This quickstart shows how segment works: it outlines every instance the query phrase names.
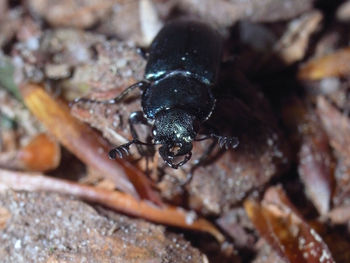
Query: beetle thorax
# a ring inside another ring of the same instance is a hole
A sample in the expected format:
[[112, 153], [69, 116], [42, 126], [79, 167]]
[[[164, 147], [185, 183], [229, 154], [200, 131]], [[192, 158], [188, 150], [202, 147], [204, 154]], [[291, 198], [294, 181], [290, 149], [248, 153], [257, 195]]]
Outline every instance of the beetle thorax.
[[196, 121], [196, 117], [189, 113], [183, 110], [179, 109], [170, 109], [159, 112], [156, 116], [153, 129], [153, 134], [155, 143], [160, 144], [166, 144], [170, 146], [174, 146], [178, 144], [184, 144], [191, 143], [195, 137], [197, 133], [195, 126]]

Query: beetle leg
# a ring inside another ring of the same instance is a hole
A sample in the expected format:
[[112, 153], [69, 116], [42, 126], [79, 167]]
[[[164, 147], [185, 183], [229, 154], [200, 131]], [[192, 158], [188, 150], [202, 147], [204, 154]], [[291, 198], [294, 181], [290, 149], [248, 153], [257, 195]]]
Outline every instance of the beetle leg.
[[123, 158], [129, 155], [130, 154], [129, 149], [130, 145], [134, 144], [139, 145], [145, 145], [149, 146], [150, 145], [155, 145], [151, 143], [147, 143], [137, 140], [139, 139], [133, 139], [127, 143], [119, 146], [109, 151], [109, 155], [108, 153], [110, 159]]
[[220, 148], [225, 148], [227, 150], [231, 148], [233, 149], [237, 147], [239, 145], [239, 141], [237, 137], [234, 137], [222, 136], [215, 134], [210, 135], [214, 138], [216, 138], [219, 144]]
[[103, 104], [114, 104], [123, 100], [129, 94], [137, 88], [141, 89], [142, 90], [146, 88], [149, 84], [148, 82], [144, 81], [140, 81], [130, 86], [123, 91], [116, 97], [112, 99], [104, 100], [97, 100], [86, 98], [78, 98], [73, 101], [73, 104], [80, 102], [85, 102]]
[[[143, 124], [144, 125], [148, 125], [149, 127], [149, 123], [147, 119], [146, 117], [145, 119], [143, 112], [141, 111], [137, 111], [130, 114], [129, 121], [130, 132], [134, 140], [139, 140], [139, 137], [135, 128], [135, 125]], [[149, 150], [146, 152], [141, 146], [141, 144], [136, 144], [137, 149], [140, 155], [143, 156], [147, 156], [151, 154], [149, 153], [155, 153], [150, 150]]]
[[172, 162], [171, 166], [172, 168], [176, 169], [181, 166], [188, 162], [191, 158], [192, 154], [192, 152], [188, 152], [185, 156], [183, 160], [176, 164], [173, 164]]
[[183, 186], [189, 183], [192, 179], [194, 171], [201, 165], [206, 162], [209, 158], [210, 155], [213, 151], [217, 143], [219, 144], [220, 148], [224, 148], [227, 150], [230, 148], [235, 148], [239, 145], [239, 141], [237, 137], [230, 137], [217, 135], [216, 132], [213, 132], [200, 138], [196, 138], [195, 141], [200, 141], [210, 139], [212, 139], [212, 143], [210, 145], [199, 159], [196, 160], [194, 165], [191, 168], [185, 180], [182, 184]]
[[119, 146], [113, 149], [109, 152], [109, 157], [112, 159], [116, 159], [117, 157], [122, 158], [128, 155], [129, 155], [129, 149], [130, 145], [135, 144], [141, 156], [145, 156], [146, 154], [144, 150], [142, 149], [141, 145], [143, 145], [150, 146], [155, 144], [153, 143], [148, 143], [140, 141], [134, 125], [139, 124], [149, 125], [149, 124], [146, 118], [144, 117], [143, 112], [139, 111], [138, 111], [131, 113], [129, 119], [130, 132], [133, 138], [134, 139], [125, 144]]
[[141, 89], [139, 90], [144, 90], [148, 85], [149, 87], [149, 82], [144, 81], [140, 81], [132, 85], [127, 88], [116, 97], [114, 99], [108, 100], [108, 104], [113, 104], [121, 101], [128, 95], [137, 88]]
[[239, 139], [237, 137], [231, 136], [225, 136], [219, 135], [217, 129], [213, 127], [210, 125], [206, 124], [205, 126], [211, 131], [210, 133], [201, 138], [195, 139], [197, 141], [205, 140], [211, 138], [216, 139], [219, 144], [220, 148], [224, 148], [227, 150], [231, 148], [233, 149], [237, 147], [239, 143]]
[[184, 186], [191, 182], [193, 175], [194, 171], [201, 165], [205, 163], [209, 158], [210, 155], [214, 149], [217, 143], [217, 139], [214, 138], [209, 135], [207, 135], [201, 138], [195, 139], [195, 141], [199, 141], [208, 139], [212, 139], [212, 143], [210, 145], [205, 151], [199, 159], [197, 159], [187, 175], [185, 181], [182, 182], [181, 185]]

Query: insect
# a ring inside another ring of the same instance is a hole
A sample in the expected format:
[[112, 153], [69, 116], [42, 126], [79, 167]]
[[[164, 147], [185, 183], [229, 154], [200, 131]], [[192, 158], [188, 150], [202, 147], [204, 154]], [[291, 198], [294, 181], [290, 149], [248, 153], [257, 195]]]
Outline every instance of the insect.
[[[141, 145], [161, 145], [158, 151], [163, 160], [171, 167], [175, 169], [185, 164], [192, 157], [192, 142], [208, 139], [212, 139], [225, 149], [238, 147], [238, 139], [234, 137], [219, 136], [211, 127], [209, 133], [197, 137], [200, 129], [210, 117], [214, 109], [216, 101], [212, 91], [216, 84], [221, 63], [222, 39], [216, 31], [204, 23], [191, 21], [175, 21], [164, 26], [154, 39], [148, 51], [148, 57], [143, 80], [130, 86], [114, 99], [108, 101], [108, 103], [116, 103], [120, 101], [135, 89], [140, 89], [142, 93], [141, 99], [142, 111], [137, 111], [130, 114], [129, 121], [130, 129], [133, 139], [127, 143], [112, 149], [109, 153], [110, 158], [122, 158], [129, 154], [129, 148], [132, 144]], [[152, 143], [141, 142], [135, 128], [139, 124], [152, 126]]]

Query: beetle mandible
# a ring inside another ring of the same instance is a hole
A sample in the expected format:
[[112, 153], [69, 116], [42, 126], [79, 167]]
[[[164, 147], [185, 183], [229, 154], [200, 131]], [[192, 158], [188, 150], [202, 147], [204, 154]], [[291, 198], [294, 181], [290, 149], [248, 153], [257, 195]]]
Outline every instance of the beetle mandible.
[[[192, 142], [211, 138], [219, 142], [220, 147], [235, 148], [238, 144], [238, 138], [222, 136], [213, 131], [199, 138], [197, 136], [200, 127], [206, 122], [213, 112], [216, 102], [211, 89], [216, 85], [221, 62], [222, 46], [222, 37], [213, 29], [202, 22], [182, 20], [169, 23], [162, 28], [153, 41], [148, 51], [148, 57], [143, 80], [130, 86], [114, 99], [108, 101], [108, 103], [117, 103], [125, 97], [132, 91], [138, 88], [142, 91], [141, 102], [143, 111], [132, 112], [129, 118], [130, 129], [133, 139], [127, 143], [112, 149], [109, 153], [110, 159], [121, 158], [129, 154], [129, 148], [131, 144], [148, 145], [160, 145], [159, 154], [168, 165], [175, 169], [185, 164], [192, 157]], [[140, 141], [134, 128], [135, 124], [144, 124], [152, 127], [153, 143], [148, 143]], [[181, 161], [175, 162], [180, 157]]]

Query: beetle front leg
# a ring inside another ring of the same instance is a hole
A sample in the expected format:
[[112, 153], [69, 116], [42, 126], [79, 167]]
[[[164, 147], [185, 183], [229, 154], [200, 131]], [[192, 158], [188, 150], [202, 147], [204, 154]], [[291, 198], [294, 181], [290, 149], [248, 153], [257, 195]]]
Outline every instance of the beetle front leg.
[[[129, 119], [129, 125], [131, 134], [134, 140], [139, 140], [139, 135], [138, 135], [136, 130], [135, 125], [139, 125], [141, 124], [145, 125], [150, 126], [150, 125], [147, 119], [144, 115], [142, 111], [137, 111], [132, 113], [131, 112]], [[140, 155], [143, 156], [147, 156], [150, 151], [146, 152], [145, 151], [141, 146], [141, 144], [136, 144], [137, 149]]]
[[201, 156], [197, 159], [187, 175], [185, 181], [182, 182], [181, 185], [184, 186], [191, 182], [192, 178], [193, 178], [193, 174], [195, 170], [196, 169], [201, 165], [210, 159], [209, 158], [210, 154], [212, 153], [217, 143], [217, 141], [216, 139], [209, 136], [204, 137], [206, 138], [195, 139], [195, 141], [199, 141], [208, 139], [212, 139], [212, 143], [210, 145]]
[[219, 135], [219, 133], [216, 128], [210, 125], [206, 124], [205, 125], [206, 127], [210, 132], [206, 135], [204, 137], [195, 139], [196, 141], [200, 141], [212, 138], [213, 139], [217, 140], [218, 144], [219, 144], [220, 148], [224, 148], [227, 150], [231, 148], [233, 149], [237, 147], [239, 144], [239, 140], [237, 137], [231, 136], [227, 136]]
[[108, 153], [110, 159], [116, 159], [117, 157], [122, 158], [129, 155], [129, 149], [130, 145], [134, 144], [137, 145], [148, 145], [146, 146], [153, 145], [153, 144], [146, 143], [142, 142], [137, 139], [133, 139], [127, 143], [119, 146], [109, 151], [109, 155]]
[[149, 82], [144, 81], [140, 81], [130, 86], [123, 91], [116, 97], [112, 99], [104, 100], [98, 100], [86, 98], [78, 98], [73, 101], [73, 104], [80, 102], [96, 103], [101, 104], [114, 104], [119, 102], [126, 98], [127, 96], [128, 95], [136, 89], [138, 88], [142, 90], [146, 89], [149, 85]]
[[144, 117], [143, 112], [139, 111], [137, 111], [130, 114], [129, 121], [130, 132], [133, 138], [132, 140], [125, 144], [119, 146], [113, 149], [109, 152], [109, 156], [111, 159], [115, 159], [117, 157], [122, 158], [128, 155], [129, 155], [129, 149], [130, 145], [135, 144], [141, 156], [145, 156], [146, 155], [144, 151], [141, 146], [142, 145], [150, 146], [155, 144], [151, 143], [143, 142], [139, 140], [139, 137], [134, 126], [140, 124], [149, 125], [148, 120]]
[[213, 131], [211, 133], [200, 138], [195, 139], [195, 141], [200, 141], [210, 139], [213, 141], [200, 158], [196, 160], [194, 165], [191, 168], [185, 180], [182, 184], [183, 185], [189, 184], [192, 179], [194, 171], [201, 165], [208, 161], [210, 155], [213, 151], [217, 143], [219, 144], [220, 148], [224, 148], [227, 150], [231, 148], [233, 149], [237, 147], [239, 143], [239, 141], [237, 137], [233, 137], [223, 136], [217, 134], [216, 129], [215, 129], [211, 127], [209, 128]]

